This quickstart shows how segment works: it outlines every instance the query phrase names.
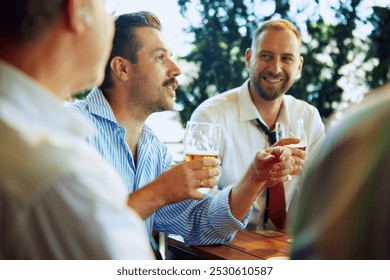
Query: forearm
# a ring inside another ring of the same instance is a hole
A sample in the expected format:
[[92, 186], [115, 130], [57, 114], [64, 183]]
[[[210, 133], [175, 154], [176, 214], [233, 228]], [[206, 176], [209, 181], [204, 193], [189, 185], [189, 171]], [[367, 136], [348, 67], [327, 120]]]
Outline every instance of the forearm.
[[254, 170], [249, 170], [244, 176], [241, 180], [231, 191], [229, 198], [229, 202], [232, 215], [238, 220], [242, 220], [245, 217], [259, 194], [266, 189], [266, 181], [260, 181], [257, 176]]
[[231, 192], [229, 202], [233, 216], [239, 220], [244, 218], [252, 204], [256, 199], [258, 195], [268, 187], [284, 182], [288, 179], [289, 174], [293, 171], [294, 161], [291, 156], [292, 150], [281, 147], [275, 147], [257, 153], [254, 160], [243, 177], [237, 185]]
[[134, 192], [129, 195], [127, 203], [129, 207], [130, 207], [139, 214], [142, 219], [145, 219], [153, 213], [155, 212], [163, 206], [167, 204], [164, 199], [164, 196], [160, 195], [156, 187], [155, 189], [152, 182], [144, 187]]
[[199, 201], [195, 200], [187, 200], [180, 203], [167, 205], [156, 212], [154, 228], [160, 231], [169, 232], [181, 235], [184, 239], [187, 245], [198, 245], [221, 244], [228, 242], [233, 238], [235, 233], [239, 230], [245, 228], [247, 219], [250, 213], [242, 220], [238, 220], [233, 217], [228, 203], [231, 187], [228, 187], [214, 196], [208, 196], [204, 199]]
[[134, 209], [144, 219], [163, 206], [170, 204], [179, 202], [188, 199], [195, 199], [199, 200], [204, 198], [204, 195], [196, 190], [198, 189], [202, 181], [204, 183], [204, 187], [210, 187], [216, 185], [218, 180], [213, 178], [219, 174], [218, 167], [220, 163], [218, 160], [211, 158], [205, 158], [178, 164], [162, 173], [153, 181], [130, 195], [128, 199], [128, 205]]

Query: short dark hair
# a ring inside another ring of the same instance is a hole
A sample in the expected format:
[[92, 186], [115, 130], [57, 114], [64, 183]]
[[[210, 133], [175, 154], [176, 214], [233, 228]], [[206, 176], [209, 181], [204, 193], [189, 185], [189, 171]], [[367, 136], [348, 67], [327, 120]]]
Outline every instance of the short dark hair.
[[59, 16], [63, 7], [67, 0], [13, 0], [11, 1], [7, 1], [7, 5], [0, 10], [0, 37], [4, 38], [9, 37], [16, 38], [16, 40], [24, 42], [34, 40], [44, 34], [48, 26], [56, 20]]
[[115, 21], [115, 32], [111, 54], [105, 69], [105, 78], [100, 88], [104, 89], [109, 88], [112, 86], [111, 72], [110, 63], [113, 57], [120, 56], [130, 61], [131, 63], [136, 64], [138, 60], [137, 52], [142, 48], [142, 44], [138, 39], [135, 33], [136, 28], [143, 27], [150, 27], [162, 31], [162, 26], [160, 21], [157, 16], [150, 12], [144, 11], [131, 13], [120, 15]]

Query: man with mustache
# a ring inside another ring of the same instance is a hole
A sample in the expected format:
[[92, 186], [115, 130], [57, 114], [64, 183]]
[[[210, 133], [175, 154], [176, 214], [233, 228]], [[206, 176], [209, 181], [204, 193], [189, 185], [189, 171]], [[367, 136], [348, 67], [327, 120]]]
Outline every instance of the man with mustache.
[[174, 165], [165, 145], [158, 138], [144, 122], [152, 113], [172, 109], [174, 105], [175, 91], [178, 86], [176, 78], [181, 71], [171, 58], [172, 53], [162, 35], [160, 20], [149, 11], [120, 15], [117, 20], [113, 48], [106, 70], [104, 81], [100, 88], [95, 88], [85, 99], [71, 105], [94, 123], [98, 131], [97, 136], [87, 140], [119, 171], [127, 184], [129, 195], [128, 204], [144, 218], [148, 232], [152, 234], [152, 229], [181, 235], [187, 244], [212, 244], [229, 242], [234, 236], [236, 231], [245, 227], [251, 209], [251, 205], [263, 188], [286, 180], [292, 171], [294, 162], [291, 156], [291, 150], [280, 147], [257, 153], [249, 170], [234, 188], [228, 188], [214, 197], [204, 195], [196, 190], [201, 186], [210, 188], [219, 182], [215, 177], [219, 174], [219, 161], [211, 158], [195, 160]]
[[[324, 136], [324, 125], [316, 108], [303, 101], [286, 94], [295, 81], [300, 76], [303, 64], [303, 58], [300, 54], [301, 38], [300, 33], [294, 25], [283, 19], [267, 21], [254, 32], [251, 48], [247, 49], [245, 54], [246, 66], [249, 71], [249, 79], [240, 87], [230, 90], [207, 100], [194, 111], [190, 120], [220, 123], [222, 127], [222, 139], [220, 155], [222, 170], [218, 188], [223, 189], [233, 183], [240, 178], [251, 161], [254, 153], [260, 149], [264, 149], [273, 144], [267, 134], [274, 131], [276, 122], [287, 124], [295, 120], [303, 119], [307, 137], [307, 149], [311, 155], [319, 145]], [[247, 228], [257, 230], [266, 228], [271, 229], [278, 227], [268, 219], [265, 209], [268, 209], [269, 195], [268, 190], [261, 193], [257, 200]], [[287, 211], [297, 188], [296, 178], [284, 184], [285, 204]], [[299, 173], [306, 157], [306, 153], [293, 148], [293, 154], [296, 164], [295, 173]], [[274, 145], [280, 145], [280, 141]]]

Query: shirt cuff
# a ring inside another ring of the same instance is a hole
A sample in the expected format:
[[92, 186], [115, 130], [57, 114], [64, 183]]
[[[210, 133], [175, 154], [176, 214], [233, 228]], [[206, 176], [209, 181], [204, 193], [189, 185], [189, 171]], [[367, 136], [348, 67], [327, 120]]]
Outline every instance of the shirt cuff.
[[231, 190], [233, 186], [232, 185], [225, 188], [221, 191], [216, 194], [213, 198], [210, 205], [209, 218], [210, 222], [218, 233], [222, 236], [228, 237], [232, 233], [245, 228], [248, 222], [249, 217], [253, 210], [253, 208], [251, 207], [244, 219], [240, 221], [235, 218], [231, 212], [229, 201], [229, 197]]

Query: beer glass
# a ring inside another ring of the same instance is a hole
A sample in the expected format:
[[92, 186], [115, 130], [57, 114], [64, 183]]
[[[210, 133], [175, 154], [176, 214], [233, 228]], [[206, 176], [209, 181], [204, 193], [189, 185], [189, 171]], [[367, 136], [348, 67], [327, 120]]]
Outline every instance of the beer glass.
[[[187, 122], [186, 129], [184, 137], [184, 146], [185, 160], [188, 161], [194, 160], [200, 158], [214, 158], [218, 159], [219, 155], [219, 151], [221, 135], [221, 127], [219, 124], [189, 121]], [[209, 189], [207, 188], [201, 188], [197, 190], [204, 192]]]
[[[293, 144], [285, 145], [285, 147], [294, 148], [300, 149], [307, 152], [307, 138], [303, 119], [299, 119], [295, 121], [291, 121], [287, 124], [277, 122], [275, 126], [276, 138], [277, 142], [278, 141], [283, 138], [291, 138], [289, 137], [299, 138], [301, 141], [297, 144]], [[299, 171], [295, 171], [292, 175], [293, 179], [294, 178], [300, 175]], [[304, 171], [302, 170], [301, 170], [302, 173]]]
[[301, 140], [299, 144], [294, 144], [286, 145], [286, 147], [297, 148], [306, 151], [307, 147], [307, 139], [303, 119], [297, 119], [299, 120], [289, 122], [288, 124], [285, 124], [277, 122], [275, 126], [276, 138], [277, 142], [278, 141], [283, 138], [287, 138], [291, 137], [298, 138]]

